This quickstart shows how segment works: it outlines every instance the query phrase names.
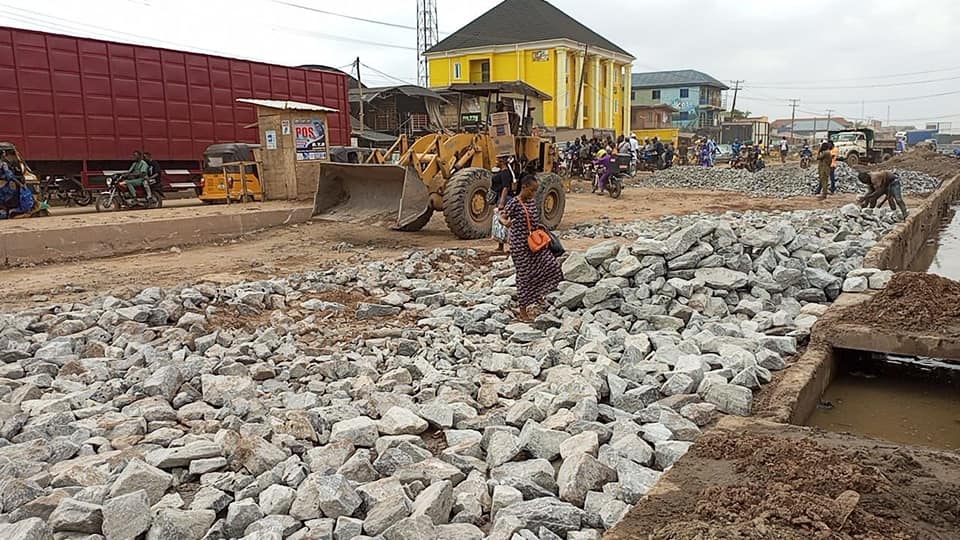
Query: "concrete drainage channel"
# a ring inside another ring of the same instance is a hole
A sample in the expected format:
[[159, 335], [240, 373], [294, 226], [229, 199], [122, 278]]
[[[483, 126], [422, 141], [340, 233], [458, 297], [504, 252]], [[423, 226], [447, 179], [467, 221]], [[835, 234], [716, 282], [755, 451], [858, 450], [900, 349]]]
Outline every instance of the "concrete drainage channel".
[[[813, 326], [806, 350], [759, 396], [752, 418], [724, 417], [693, 446], [616, 527], [607, 532], [606, 539], [649, 538], [776, 538], [795, 539], [819, 537], [960, 538], [960, 431], [960, 332], [882, 328], [846, 316], [878, 292], [842, 293]], [[935, 270], [957, 280], [960, 275], [950, 274], [960, 221], [952, 207], [960, 195], [959, 174], [950, 179], [913, 211], [907, 222], [891, 231], [865, 256], [864, 269], [850, 275], [888, 279], [881, 270]]]

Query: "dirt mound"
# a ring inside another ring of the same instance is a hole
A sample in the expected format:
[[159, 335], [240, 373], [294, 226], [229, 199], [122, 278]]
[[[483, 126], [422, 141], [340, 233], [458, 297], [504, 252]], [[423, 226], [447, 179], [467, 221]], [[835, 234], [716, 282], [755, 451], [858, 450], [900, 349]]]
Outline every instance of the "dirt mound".
[[659, 485], [666, 485], [637, 504], [623, 521], [607, 533], [607, 540], [649, 539], [662, 540], [859, 539], [891, 540], [960, 537], [960, 477], [956, 455], [884, 443], [843, 434], [824, 434], [801, 427], [737, 420], [725, 421], [699, 439], [690, 452], [666, 474]]
[[960, 336], [960, 283], [937, 275], [917, 272], [902, 272], [894, 275], [885, 289], [877, 293], [868, 301], [851, 307], [844, 311], [843, 319], [887, 329], [935, 332], [947, 336]]
[[948, 179], [960, 172], [960, 160], [929, 150], [917, 149], [896, 156], [882, 163], [869, 166], [870, 170], [902, 169], [922, 172], [938, 178], [943, 181]]

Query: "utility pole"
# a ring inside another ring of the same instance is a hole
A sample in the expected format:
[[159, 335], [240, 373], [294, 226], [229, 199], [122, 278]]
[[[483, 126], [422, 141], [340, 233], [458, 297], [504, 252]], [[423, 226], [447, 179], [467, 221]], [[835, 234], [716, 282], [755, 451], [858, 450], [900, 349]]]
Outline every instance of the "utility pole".
[[741, 84], [745, 82], [742, 80], [736, 80], [732, 81], [734, 86], [733, 91], [734, 91], [731, 110], [731, 117], [736, 109], [736, 103], [738, 92], [741, 88]]
[[890, 106], [889, 104], [887, 108], [886, 123], [887, 127], [891, 126], [890, 125]]
[[827, 123], [826, 127], [827, 133], [827, 140], [831, 139], [829, 135], [831, 118], [832, 112], [835, 110], [831, 109], [827, 109]]
[[360, 122], [359, 132], [362, 136], [364, 128], [364, 108], [363, 87], [360, 75], [360, 60], [358, 56], [355, 61], [356, 76], [358, 85], [359, 101], [359, 124]]
[[794, 128], [795, 120], [795, 114], [796, 108], [799, 103], [799, 99], [794, 98], [789, 100], [791, 105], [791, 118], [790, 131], [791, 135], [790, 140], [791, 138], [791, 143], [795, 142]]
[[582, 66], [578, 88], [576, 104], [574, 111], [575, 116], [574, 121], [574, 126], [579, 128], [580, 110], [585, 79], [587, 71], [587, 62], [588, 44], [584, 44], [584, 55], [582, 63]]

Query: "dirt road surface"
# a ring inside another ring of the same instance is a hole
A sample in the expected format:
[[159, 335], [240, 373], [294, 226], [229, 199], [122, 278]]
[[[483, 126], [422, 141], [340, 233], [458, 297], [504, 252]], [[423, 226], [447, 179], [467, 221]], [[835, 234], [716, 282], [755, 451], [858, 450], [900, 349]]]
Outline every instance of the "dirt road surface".
[[[492, 251], [495, 246], [490, 240], [465, 241], [454, 238], [444, 224], [442, 215], [437, 213], [427, 227], [416, 233], [400, 233], [380, 226], [321, 221], [260, 231], [229, 242], [142, 253], [126, 256], [1, 270], [0, 279], [4, 284], [4, 309], [58, 302], [76, 301], [105, 292], [156, 285], [169, 286], [206, 280], [221, 282], [261, 279], [299, 271], [354, 263], [369, 258], [389, 259], [411, 249], [463, 247]], [[619, 200], [587, 193], [569, 193], [563, 227], [609, 219], [614, 222], [626, 222], [699, 212], [717, 213], [752, 210], [771, 211], [840, 206], [853, 201], [853, 196], [836, 196], [824, 201], [811, 197], [780, 199], [753, 198], [726, 192], [630, 187]], [[73, 227], [119, 220], [161, 219], [182, 216], [254, 211], [255, 206], [226, 205], [213, 207], [182, 207], [140, 212], [122, 212], [114, 214], [83, 214], [3, 223], [2, 227]], [[569, 249], [579, 249], [597, 241], [585, 238], [565, 242]]]

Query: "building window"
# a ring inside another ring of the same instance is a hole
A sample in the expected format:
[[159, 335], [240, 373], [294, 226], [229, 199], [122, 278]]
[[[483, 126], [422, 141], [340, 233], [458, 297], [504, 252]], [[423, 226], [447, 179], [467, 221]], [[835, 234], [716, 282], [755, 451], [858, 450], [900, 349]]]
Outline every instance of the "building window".
[[661, 97], [661, 91], [659, 90], [652, 90], [651, 94], [651, 98], [654, 100], [659, 100]]
[[461, 65], [459, 62], [454, 64], [454, 79], [458, 80], [461, 79]]
[[631, 94], [631, 99], [632, 101], [636, 101], [636, 93], [635, 91], [631, 91], [630, 96]]
[[679, 97], [682, 98], [689, 98], [689, 89], [687, 88], [681, 88], [679, 91]]
[[679, 120], [682, 121], [688, 121], [689, 119], [689, 113], [685, 111], [683, 111], [679, 113]]

